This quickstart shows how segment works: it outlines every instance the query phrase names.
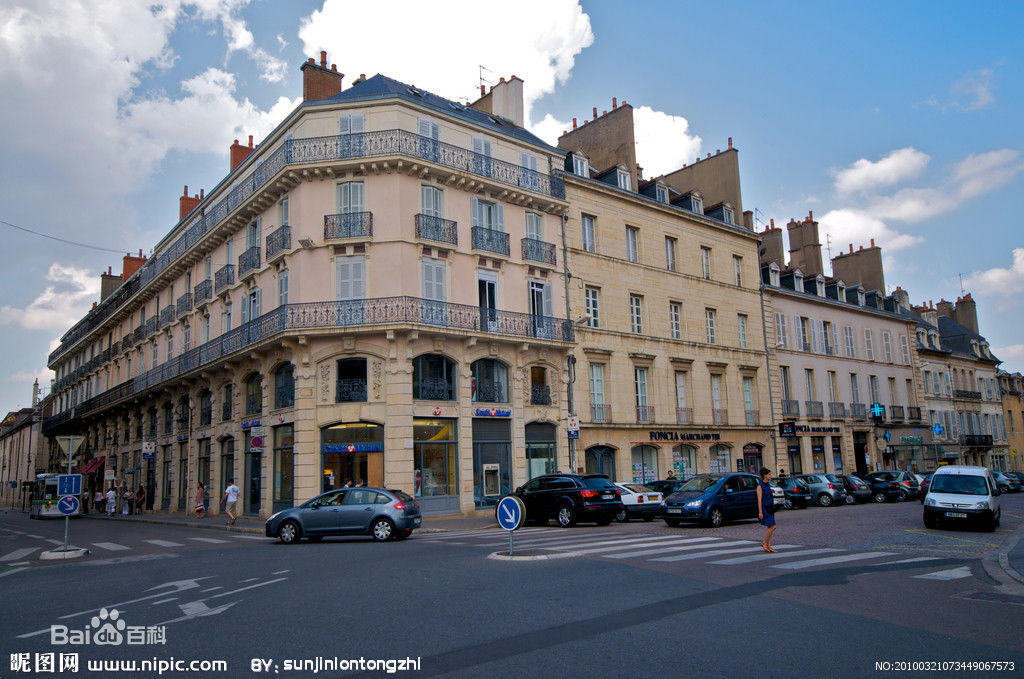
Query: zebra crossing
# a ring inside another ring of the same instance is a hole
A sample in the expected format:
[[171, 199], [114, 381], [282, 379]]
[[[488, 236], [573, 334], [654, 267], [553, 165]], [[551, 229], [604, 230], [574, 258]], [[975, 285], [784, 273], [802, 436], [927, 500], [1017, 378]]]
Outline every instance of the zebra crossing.
[[[136, 550], [150, 550], [154, 547], [168, 549], [195, 547], [202, 545], [225, 545], [251, 539], [265, 540], [267, 538], [241, 534], [233, 534], [220, 538], [189, 536], [176, 541], [159, 539], [143, 539], [135, 541], [131, 544], [124, 544], [108, 541], [84, 542], [73, 546], [89, 549], [95, 554], [117, 553], [122, 554]], [[38, 556], [39, 551], [49, 549], [49, 545], [45, 546], [19, 548], [9, 552], [0, 554], [0, 567], [27, 565]], [[37, 537], [46, 543], [60, 545], [62, 541], [44, 538], [40, 536], [26, 536]]]
[[[694, 537], [659, 534], [626, 534], [601, 531], [578, 532], [541, 527], [520, 529], [515, 534], [515, 548], [592, 557], [620, 561], [633, 559], [655, 563], [671, 563], [702, 560], [712, 566], [736, 566], [756, 564], [784, 573], [816, 568], [839, 567], [849, 564], [877, 565], [919, 563], [925, 568], [930, 561], [940, 561], [943, 557], [929, 556], [902, 558], [904, 554], [888, 551], [859, 551], [795, 544], [775, 544], [776, 553], [765, 553], [757, 541], [707, 535]], [[423, 534], [416, 537], [417, 542], [435, 542], [484, 548], [499, 549], [508, 545], [508, 534], [499, 529], [486, 528], [439, 533]], [[959, 566], [910, 577], [936, 581], [945, 581], [971, 577], [971, 566]]]

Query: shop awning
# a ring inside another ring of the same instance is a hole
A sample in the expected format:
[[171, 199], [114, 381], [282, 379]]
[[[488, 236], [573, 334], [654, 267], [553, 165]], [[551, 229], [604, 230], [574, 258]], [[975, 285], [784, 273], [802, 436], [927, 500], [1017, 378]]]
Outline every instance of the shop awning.
[[97, 470], [105, 461], [105, 456], [100, 458], [95, 458], [91, 460], [81, 469], [80, 474], [90, 474]]

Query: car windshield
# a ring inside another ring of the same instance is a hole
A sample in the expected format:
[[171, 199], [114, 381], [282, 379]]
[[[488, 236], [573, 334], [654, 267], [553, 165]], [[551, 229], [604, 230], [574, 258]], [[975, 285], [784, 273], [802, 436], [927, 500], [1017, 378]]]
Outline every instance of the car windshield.
[[703, 492], [720, 481], [723, 477], [719, 476], [696, 476], [689, 480], [677, 489], [677, 492]]
[[600, 476], [593, 477], [585, 477], [581, 480], [586, 488], [596, 490], [603, 490], [607, 489], [616, 490], [616, 488], [612, 482], [606, 477]]
[[652, 492], [651, 489], [639, 484], [623, 484], [625, 488], [634, 493], [645, 493]]
[[835, 475], [831, 474], [827, 474], [826, 477], [828, 480], [834, 483], [841, 483], [841, 482]]
[[399, 490], [393, 490], [389, 489], [388, 493], [389, 492], [394, 495], [400, 500], [404, 502], [414, 502], [414, 498], [409, 495], [403, 491]]
[[943, 474], [933, 477], [930, 486], [930, 491], [936, 493], [962, 494], [969, 495], [988, 495], [988, 490], [984, 477], [978, 476], [970, 476], [955, 474]]

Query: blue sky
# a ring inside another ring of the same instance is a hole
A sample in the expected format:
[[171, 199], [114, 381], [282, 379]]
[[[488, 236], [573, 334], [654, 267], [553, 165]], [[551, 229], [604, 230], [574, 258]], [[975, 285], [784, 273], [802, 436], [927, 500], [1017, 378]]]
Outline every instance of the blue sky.
[[[874, 237], [885, 253], [887, 283], [909, 289], [913, 302], [958, 297], [961, 280], [978, 301], [981, 327], [1008, 370], [1024, 370], [1024, 339], [1019, 337], [1024, 274], [1024, 238], [1016, 221], [1016, 203], [1024, 183], [1022, 4], [891, 3], [733, 2], [600, 3], [553, 0], [508, 4], [469, 2], [392, 2], [213, 0], [161, 2], [155, 11], [136, 1], [104, 5], [84, 0], [15, 0], [0, 7], [0, 86], [13, 104], [0, 109], [3, 179], [0, 183], [0, 220], [116, 250], [148, 251], [175, 222], [182, 186], [211, 189], [226, 173], [231, 139], [261, 138], [299, 102], [301, 62], [325, 48], [350, 83], [359, 73], [384, 73], [451, 98], [474, 98], [482, 64], [489, 81], [515, 73], [525, 80], [532, 129], [551, 141], [576, 118], [609, 108], [613, 95], [635, 106], [639, 162], [650, 177], [734, 142], [740, 151], [744, 206], [780, 224], [813, 211], [836, 252]], [[54, 243], [1, 226], [4, 242], [0, 287], [0, 409], [27, 405], [34, 376], [42, 376], [52, 343], [98, 298], [98, 273], [120, 265], [120, 255]]]

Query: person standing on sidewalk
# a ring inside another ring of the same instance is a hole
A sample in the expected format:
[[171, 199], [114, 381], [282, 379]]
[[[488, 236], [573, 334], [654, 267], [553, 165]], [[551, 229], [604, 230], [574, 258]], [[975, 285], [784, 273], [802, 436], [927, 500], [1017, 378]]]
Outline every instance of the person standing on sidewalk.
[[197, 481], [197, 486], [195, 498], [195, 511], [196, 517], [200, 519], [205, 518], [204, 512], [205, 510], [205, 505], [204, 501], [205, 491], [204, 487], [201, 481]]
[[112, 518], [116, 507], [116, 503], [117, 495], [112, 485], [110, 487], [105, 496], [105, 505], [108, 518]]
[[136, 513], [141, 514], [143, 513], [144, 505], [146, 497], [146, 491], [144, 485], [140, 485], [136, 491], [135, 497], [136, 503]]
[[773, 553], [777, 551], [771, 545], [773, 534], [776, 528], [774, 498], [769, 482], [772, 476], [771, 471], [763, 466], [760, 470], [761, 479], [756, 490], [758, 509], [758, 517], [762, 525], [766, 527], [766, 533], [761, 545], [764, 551]]
[[122, 507], [121, 514], [128, 516], [131, 512], [131, 504], [134, 498], [134, 494], [130, 486], [126, 486], [125, 490], [122, 495]]
[[227, 487], [225, 490], [224, 496], [226, 503], [226, 512], [229, 518], [228, 525], [233, 525], [237, 518], [237, 503], [240, 490], [234, 483], [233, 478], [229, 478]]
[[103, 513], [104, 509], [105, 500], [105, 496], [101, 488], [98, 487], [95, 493], [94, 500], [94, 507], [98, 513]]

